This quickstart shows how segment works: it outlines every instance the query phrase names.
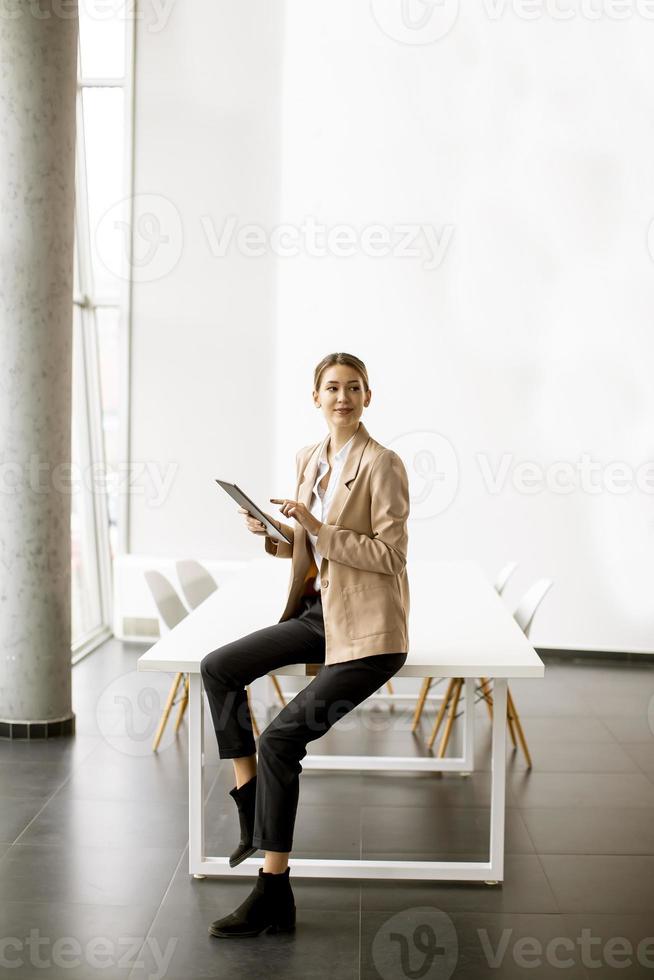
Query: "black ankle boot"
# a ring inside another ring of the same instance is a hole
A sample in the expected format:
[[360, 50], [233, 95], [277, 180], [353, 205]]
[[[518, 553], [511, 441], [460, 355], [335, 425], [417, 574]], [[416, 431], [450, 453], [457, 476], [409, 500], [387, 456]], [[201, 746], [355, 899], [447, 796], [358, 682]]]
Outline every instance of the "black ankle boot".
[[279, 874], [267, 873], [260, 869], [258, 879], [251, 893], [234, 912], [213, 922], [209, 928], [210, 935], [225, 938], [258, 936], [265, 928], [268, 933], [290, 933], [295, 931], [296, 910], [289, 875], [291, 869], [287, 868], [284, 873]]
[[229, 859], [230, 867], [235, 867], [258, 850], [252, 843], [252, 839], [254, 828], [257, 774], [239, 788], [235, 787], [229, 792], [235, 801], [238, 809], [241, 838], [238, 846]]

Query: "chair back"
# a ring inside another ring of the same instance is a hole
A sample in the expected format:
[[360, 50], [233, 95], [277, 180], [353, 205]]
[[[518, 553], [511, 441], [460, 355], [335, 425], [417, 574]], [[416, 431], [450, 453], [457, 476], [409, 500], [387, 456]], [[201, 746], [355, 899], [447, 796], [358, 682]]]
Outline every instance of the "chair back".
[[162, 621], [168, 629], [172, 629], [183, 619], [188, 615], [188, 611], [182, 602], [171, 582], [159, 571], [152, 569], [145, 572], [145, 578]]
[[518, 567], [518, 562], [513, 561], [506, 564], [499, 573], [494, 583], [494, 587], [498, 594], [501, 595], [509, 579]]
[[518, 604], [513, 614], [514, 619], [516, 620], [526, 636], [529, 636], [531, 625], [536, 612], [545, 596], [554, 583], [552, 579], [542, 578], [535, 582], [527, 591]]
[[195, 609], [218, 588], [217, 584], [206, 568], [197, 561], [189, 559], [176, 562], [176, 568], [183, 595], [191, 609]]

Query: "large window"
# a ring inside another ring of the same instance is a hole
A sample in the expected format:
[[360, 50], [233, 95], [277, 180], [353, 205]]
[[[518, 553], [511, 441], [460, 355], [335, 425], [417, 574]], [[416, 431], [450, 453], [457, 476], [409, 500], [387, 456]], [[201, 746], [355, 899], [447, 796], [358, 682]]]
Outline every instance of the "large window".
[[80, 30], [79, 36], [76, 161], [75, 275], [73, 322], [73, 430], [72, 571], [73, 660], [81, 657], [110, 634], [113, 557], [125, 549], [127, 501], [121, 489], [128, 455], [129, 277], [131, 166], [133, 23], [123, 6], [113, 10], [109, 18], [106, 0], [87, 0], [79, 5]]

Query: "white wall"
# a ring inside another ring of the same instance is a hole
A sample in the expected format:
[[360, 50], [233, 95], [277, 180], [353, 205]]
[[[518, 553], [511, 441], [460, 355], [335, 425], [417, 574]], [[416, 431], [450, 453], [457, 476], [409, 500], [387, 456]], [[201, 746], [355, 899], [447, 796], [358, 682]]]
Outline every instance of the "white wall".
[[258, 552], [259, 541], [246, 538], [235, 506], [213, 482], [215, 477], [237, 480], [256, 493], [268, 488], [275, 449], [274, 385], [274, 261], [270, 258], [247, 259], [231, 246], [222, 257], [214, 252], [229, 214], [260, 222], [273, 222], [278, 204], [280, 75], [282, 6], [242, 0], [238, 3], [186, 1], [164, 7], [170, 14], [162, 30], [153, 31], [146, 18], [137, 24], [135, 130], [136, 258], [148, 256], [150, 225], [138, 225], [138, 210], [154, 215], [168, 241], [161, 245], [133, 287], [131, 459], [149, 464], [161, 480], [172, 479], [169, 491], [142, 477], [138, 480], [147, 492], [131, 495], [130, 552], [145, 554], [207, 557]]
[[[308, 256], [280, 259], [277, 341], [289, 383], [279, 387], [278, 417], [291, 423], [280, 427], [280, 466], [298, 446], [322, 435], [309, 396], [311, 368], [327, 350], [353, 351], [368, 364], [374, 397], [364, 420], [371, 434], [401, 453], [410, 471], [414, 504], [409, 536], [414, 556], [476, 557], [491, 576], [510, 558], [522, 563], [512, 588], [516, 598], [536, 576], [549, 575], [556, 581], [534, 625], [533, 642], [548, 647], [647, 650], [654, 649], [653, 495], [634, 489], [626, 494], [585, 492], [576, 480], [571, 494], [515, 489], [510, 478], [517, 463], [578, 462], [584, 453], [604, 465], [619, 459], [634, 467], [654, 456], [651, 316], [654, 298], [654, 265], [647, 247], [648, 225], [654, 216], [653, 23], [635, 14], [629, 21], [523, 20], [513, 12], [491, 21], [483, 5], [462, 4], [451, 32], [433, 44], [402, 43], [379, 28], [374, 12], [391, 34], [413, 41], [419, 33], [401, 27], [399, 0], [363, 2], [290, 0], [287, 7], [283, 100], [282, 221], [299, 224], [309, 216], [328, 227], [344, 222], [359, 231], [372, 224], [431, 223], [439, 234], [449, 224], [453, 233], [442, 265], [427, 271], [419, 258]], [[493, 473], [506, 453], [510, 476], [501, 492], [490, 493], [477, 456], [481, 453]], [[450, 16], [454, 3], [434, 6], [434, 18]], [[416, 1], [411, 12], [416, 19], [429, 8]], [[428, 477], [432, 461], [445, 478]]]
[[[152, 555], [242, 558], [259, 552], [260, 541], [245, 537], [229, 503], [210, 486], [214, 475], [232, 476], [260, 499], [292, 493], [295, 450], [325, 434], [311, 398], [312, 367], [329, 350], [351, 350], [368, 363], [374, 399], [363, 420], [372, 435], [404, 456], [412, 484], [411, 554], [477, 558], [491, 577], [507, 559], [522, 564], [508, 593], [509, 602], [541, 574], [556, 580], [531, 633], [536, 646], [567, 648], [653, 650], [652, 493], [587, 492], [576, 475], [569, 494], [512, 484], [519, 463], [578, 465], [586, 453], [608, 481], [607, 464], [619, 460], [634, 468], [653, 456], [651, 362], [654, 265], [646, 244], [654, 212], [651, 41], [654, 23], [635, 13], [627, 20], [557, 20], [549, 13], [529, 22], [510, 9], [492, 19], [488, 5], [461, 7], [449, 33], [428, 44], [433, 17], [421, 33], [400, 25], [398, 0], [186, 3], [176, 5], [162, 37], [138, 33], [136, 157], [137, 191], [162, 193], [176, 203], [185, 229], [180, 264], [158, 281], [134, 286], [133, 458], [179, 462], [178, 476], [163, 507], [133, 503], [131, 550]], [[425, 268], [426, 257], [370, 257], [358, 244], [352, 257], [308, 255], [300, 227], [307, 217], [328, 227], [344, 223], [357, 234], [377, 224], [395, 234], [402, 224], [430, 225], [446, 247], [437, 268]], [[300, 254], [211, 257], [198, 218], [211, 213], [219, 232], [227, 214], [270, 230], [283, 221]], [[495, 494], [488, 481], [505, 457], [507, 483]], [[457, 13], [449, 0], [433, 16]], [[414, 17], [430, 10], [415, 0]]]

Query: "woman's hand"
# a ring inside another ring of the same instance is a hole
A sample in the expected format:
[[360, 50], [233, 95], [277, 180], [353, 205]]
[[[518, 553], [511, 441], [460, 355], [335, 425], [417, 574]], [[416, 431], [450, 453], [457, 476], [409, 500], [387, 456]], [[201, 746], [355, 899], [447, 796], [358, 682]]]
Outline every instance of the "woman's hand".
[[264, 524], [250, 514], [246, 509], [239, 507], [238, 511], [246, 516], [245, 517], [246, 523], [248, 530], [257, 535], [266, 535], [267, 533]]
[[280, 508], [285, 517], [292, 517], [296, 520], [312, 535], [317, 535], [323, 523], [313, 516], [304, 503], [289, 499], [270, 498], [270, 501], [282, 505]]

